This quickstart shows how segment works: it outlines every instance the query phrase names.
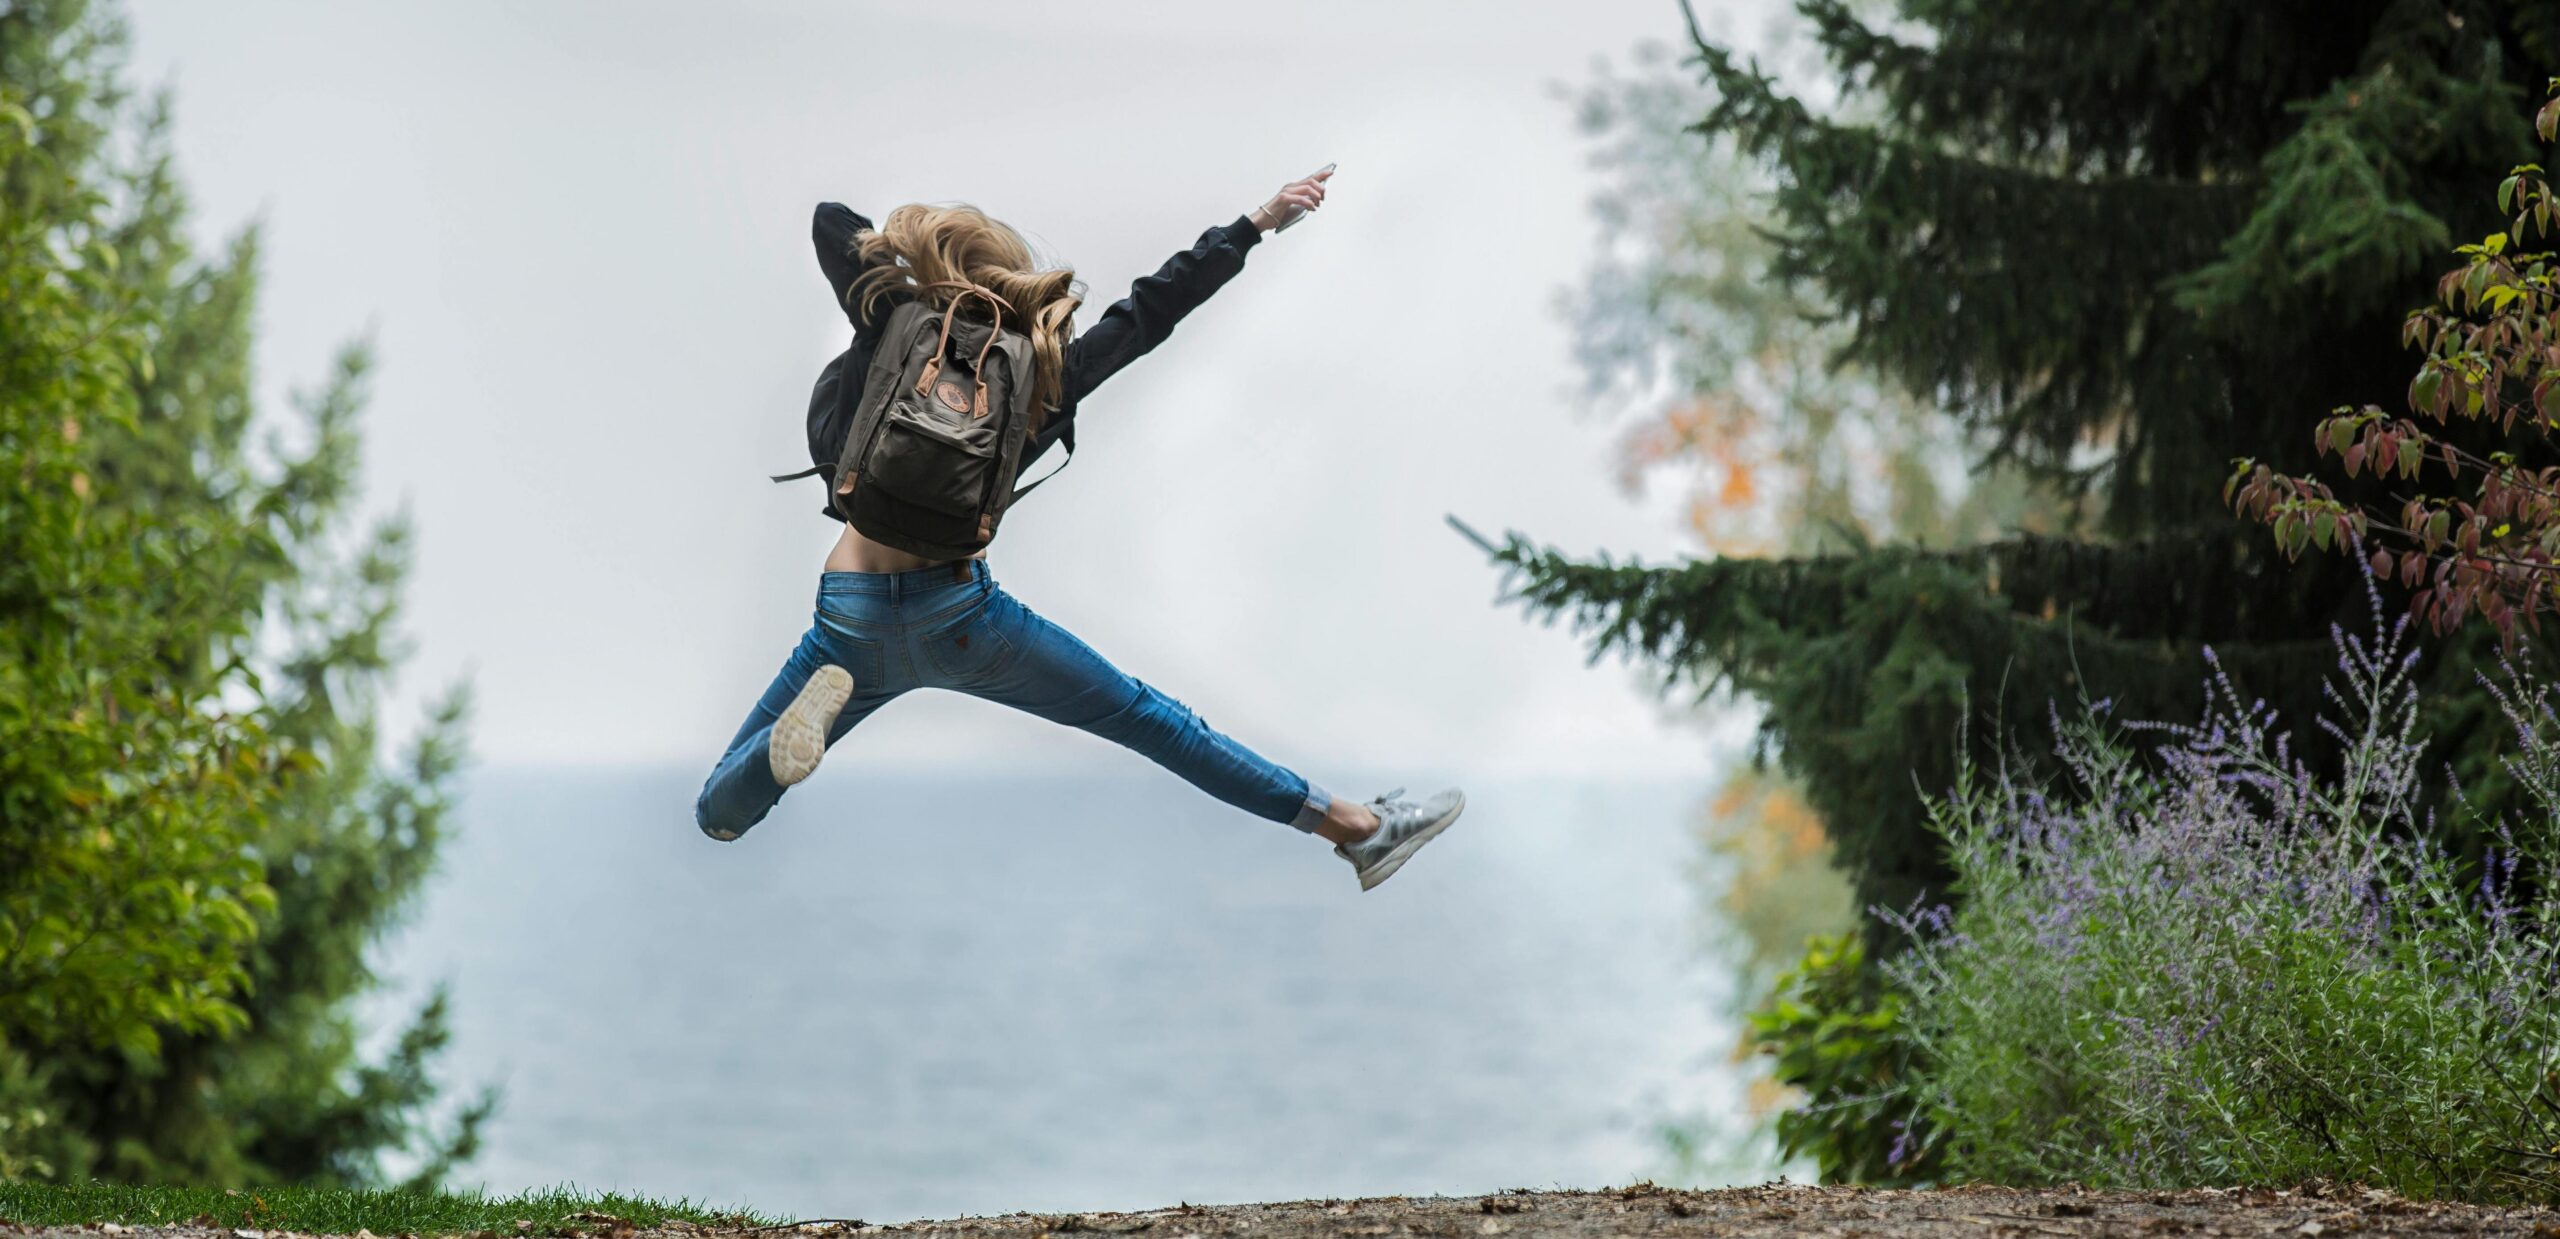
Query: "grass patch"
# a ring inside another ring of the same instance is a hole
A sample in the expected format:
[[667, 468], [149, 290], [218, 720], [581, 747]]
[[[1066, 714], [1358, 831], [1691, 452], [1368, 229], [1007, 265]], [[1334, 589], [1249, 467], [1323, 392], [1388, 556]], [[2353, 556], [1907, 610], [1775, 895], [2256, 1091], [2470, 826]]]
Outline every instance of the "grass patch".
[[750, 1226], [782, 1221], [740, 1210], [715, 1209], [688, 1201], [669, 1202], [568, 1188], [497, 1197], [477, 1192], [363, 1191], [316, 1188], [223, 1189], [83, 1183], [66, 1185], [0, 1181], [0, 1218], [25, 1225], [56, 1226], [109, 1222], [138, 1226], [182, 1225], [201, 1218], [221, 1227], [337, 1234], [366, 1230], [382, 1236], [455, 1234], [486, 1231], [504, 1235], [564, 1235], [609, 1233], [626, 1225], [646, 1228], [677, 1221], [717, 1227]]

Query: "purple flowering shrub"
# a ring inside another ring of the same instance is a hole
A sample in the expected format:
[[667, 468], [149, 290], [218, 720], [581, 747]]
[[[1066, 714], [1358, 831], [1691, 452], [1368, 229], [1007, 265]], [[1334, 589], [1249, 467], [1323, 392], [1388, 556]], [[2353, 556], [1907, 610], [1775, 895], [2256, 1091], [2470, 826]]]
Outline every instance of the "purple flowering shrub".
[[1908, 1081], [1919, 1139], [1946, 1178], [2145, 1187], [2355, 1180], [2425, 1198], [2560, 1202], [2560, 700], [2527, 670], [2510, 664], [2493, 684], [2518, 741], [2506, 763], [2539, 808], [2533, 820], [2498, 822], [2487, 866], [2461, 864], [2427, 840], [2409, 624], [2386, 625], [2377, 594], [2370, 639], [2332, 632], [2339, 656], [2321, 725], [2345, 748], [2337, 767], [2315, 772], [2294, 756], [2285, 723], [2213, 667], [2203, 721], [2193, 726], [2113, 723], [2102, 701], [2062, 732], [2063, 779], [2037, 787], [2001, 771], [1971, 771], [1931, 808], [1955, 869], [1959, 908], [1916, 908], [1897, 916], [1919, 943], [1885, 967], [1909, 1000], [1906, 1032], [1929, 1069]]

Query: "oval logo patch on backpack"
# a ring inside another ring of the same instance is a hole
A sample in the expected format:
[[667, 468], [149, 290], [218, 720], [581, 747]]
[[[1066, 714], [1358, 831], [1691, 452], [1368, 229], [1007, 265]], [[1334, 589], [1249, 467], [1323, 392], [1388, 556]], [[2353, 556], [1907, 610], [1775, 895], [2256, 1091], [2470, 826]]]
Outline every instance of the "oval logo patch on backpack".
[[971, 413], [973, 401], [971, 392], [958, 383], [947, 379], [938, 382], [935, 387], [935, 395], [940, 402], [955, 412]]

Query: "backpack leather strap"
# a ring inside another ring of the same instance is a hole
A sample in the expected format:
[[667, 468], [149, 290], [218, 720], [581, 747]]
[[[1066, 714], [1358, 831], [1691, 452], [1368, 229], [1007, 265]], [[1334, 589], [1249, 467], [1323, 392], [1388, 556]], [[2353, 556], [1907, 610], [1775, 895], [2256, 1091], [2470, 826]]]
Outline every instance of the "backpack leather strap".
[[920, 374], [914, 391], [919, 396], [928, 395], [940, 369], [942, 356], [947, 347], [952, 324], [962, 301], [971, 296], [982, 298], [995, 307], [987, 338], [972, 365], [977, 381], [971, 410], [973, 414], [984, 414], [987, 384], [985, 379], [984, 362], [998, 335], [1004, 314], [1014, 309], [1005, 299], [981, 285], [966, 281], [936, 281], [920, 286], [926, 288], [950, 287], [960, 289], [944, 309], [944, 317], [934, 356]]

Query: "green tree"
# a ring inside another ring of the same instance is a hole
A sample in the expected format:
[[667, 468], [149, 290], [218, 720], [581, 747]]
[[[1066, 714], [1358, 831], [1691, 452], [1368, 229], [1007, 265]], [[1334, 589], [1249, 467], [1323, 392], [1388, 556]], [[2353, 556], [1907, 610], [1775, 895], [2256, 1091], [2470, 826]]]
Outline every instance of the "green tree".
[[[2267, 686], [2290, 717], [2313, 718], [2330, 623], [2358, 606], [2360, 564], [2289, 564], [2221, 505], [2229, 459], [2247, 454], [2299, 473], [2314, 461], [2304, 417], [2404, 383], [2399, 326], [2452, 237], [2483, 235], [2500, 221], [2474, 190], [2532, 154], [2525, 108], [2560, 55], [2560, 10], [2465, 0], [1903, 1], [1896, 27], [1863, 21], [1848, 0], [1798, 0], [1847, 102], [1833, 115], [1788, 94], [1766, 73], [1692, 32], [1697, 70], [1714, 97], [1696, 132], [1731, 144], [1772, 177], [1773, 273], [1840, 332], [1835, 358], [1925, 397], [1973, 444], [1977, 470], [2018, 470], [2087, 519], [1961, 547], [1850, 541], [1790, 558], [1715, 558], [1667, 567], [1572, 557], [1515, 535], [1493, 550], [1531, 610], [1572, 618], [1596, 648], [1649, 659], [1674, 683], [1737, 689], [1763, 702], [1766, 747], [1808, 789], [1866, 905], [1904, 906], [1947, 876], [1916, 792], [1948, 787], [1962, 760], [2050, 753], [2049, 706], [2081, 696], [2164, 719], [2191, 705], [2207, 643], [2249, 684]], [[2492, 727], [2461, 648], [2431, 662], [2431, 731], [2487, 795]]]
[[459, 753], [460, 694], [436, 709], [400, 764], [379, 761], [375, 700], [400, 651], [391, 628], [407, 555], [402, 522], [350, 529], [366, 352], [351, 347], [291, 430], [258, 440], [249, 377], [257, 243], [249, 231], [210, 260], [194, 255], [167, 150], [165, 102], [135, 102], [120, 85], [122, 28], [81, 0], [26, 0], [0, 8], [0, 462], [17, 475], [0, 499], [0, 1172], [224, 1183], [378, 1181], [382, 1152], [407, 1148], [431, 1177], [470, 1151], [489, 1099], [468, 1106], [442, 1136], [418, 1130], [435, 1090], [426, 1067], [446, 1036], [441, 996], [429, 1001], [380, 1062], [360, 1059], [349, 1003], [374, 982], [363, 953], [412, 896], [432, 863]]

